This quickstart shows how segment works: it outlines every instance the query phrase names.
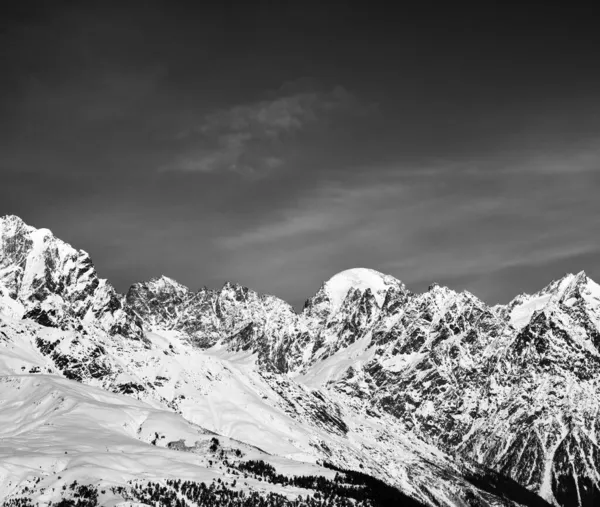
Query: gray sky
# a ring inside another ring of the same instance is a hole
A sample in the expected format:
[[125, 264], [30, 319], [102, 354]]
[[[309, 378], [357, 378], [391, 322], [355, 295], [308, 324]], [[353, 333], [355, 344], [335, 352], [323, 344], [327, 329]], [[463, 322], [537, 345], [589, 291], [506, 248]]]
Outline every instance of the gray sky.
[[332, 274], [351, 267], [370, 267], [398, 277], [416, 292], [435, 282], [471, 291], [490, 303], [505, 302], [522, 291], [533, 292], [566, 272], [583, 270], [600, 281], [600, 199], [600, 72], [597, 62], [600, 37], [591, 11], [522, 5], [514, 11], [488, 7], [407, 8], [399, 14], [377, 8], [377, 4], [328, 7], [316, 3], [246, 2], [237, 7], [173, 7], [174, 2], [126, 3], [63, 2], [49, 3], [22, 2], [5, 16], [0, 34], [0, 56], [4, 73], [0, 82], [0, 214], [15, 213], [34, 226], [51, 228], [57, 236], [90, 253], [99, 272], [123, 292], [133, 282], [165, 274], [193, 288], [218, 287], [227, 279], [282, 297], [298, 307]]

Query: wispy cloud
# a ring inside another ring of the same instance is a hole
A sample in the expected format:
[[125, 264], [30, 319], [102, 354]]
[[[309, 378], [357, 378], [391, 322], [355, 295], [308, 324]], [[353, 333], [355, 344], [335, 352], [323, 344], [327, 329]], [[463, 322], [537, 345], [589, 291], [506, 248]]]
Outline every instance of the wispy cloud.
[[426, 159], [420, 162], [418, 166], [412, 167], [403, 165], [397, 168], [406, 177], [423, 177], [428, 176], [433, 178], [451, 174], [463, 177], [490, 174], [498, 176], [502, 174], [508, 177], [520, 175], [532, 177], [557, 176], [565, 175], [578, 176], [583, 176], [587, 173], [600, 173], [600, 137], [584, 139], [577, 143], [557, 144], [533, 148], [520, 147], [493, 152], [473, 157], [452, 159], [436, 158]]
[[[364, 171], [363, 175], [314, 187], [282, 209], [270, 211], [259, 224], [223, 235], [216, 243], [230, 263], [227, 269], [252, 282], [268, 277], [274, 290], [285, 295], [290, 286], [309, 296], [322, 281], [342, 269], [359, 266], [371, 267], [398, 276], [414, 290], [421, 290], [434, 281], [446, 282], [457, 289], [468, 288], [489, 302], [496, 302], [506, 289], [504, 277], [513, 276], [512, 287], [519, 287], [520, 269], [549, 264], [558, 271], [529, 288], [536, 289], [564, 271], [588, 268], [579, 265], [571, 266], [575, 260], [599, 251], [595, 233], [600, 225], [593, 173], [583, 171], [573, 174], [512, 173], [484, 170], [480, 172], [445, 171], [442, 165], [423, 169], [421, 179], [413, 168], [387, 167]], [[523, 172], [531, 169], [528, 156], [517, 163]], [[481, 160], [482, 168], [496, 162]], [[578, 217], [576, 227], [572, 222], [574, 216]], [[376, 172], [377, 178], [368, 177]]]
[[339, 86], [327, 91], [294, 91], [291, 85], [282, 88], [275, 98], [235, 106], [213, 112], [204, 116], [197, 126], [180, 132], [177, 137], [190, 143], [187, 153], [170, 165], [168, 169], [189, 172], [203, 172], [230, 171], [246, 174], [261, 174], [283, 166], [287, 161], [286, 144], [291, 142], [299, 133], [316, 124], [322, 124], [335, 119], [337, 114], [350, 112], [355, 113], [366, 112], [369, 108], [362, 104], [354, 94]]
[[561, 174], [572, 174], [591, 172], [600, 172], [600, 141], [596, 140], [593, 141], [587, 140], [578, 145], [565, 148], [564, 146], [560, 151], [555, 149], [549, 152], [541, 152], [533, 153], [527, 162], [527, 168], [530, 172], [542, 175]]
[[267, 222], [260, 224], [256, 227], [237, 234], [223, 236], [217, 239], [217, 244], [224, 249], [237, 249], [268, 246], [286, 241], [305, 241], [309, 239], [317, 242], [325, 236], [356, 227], [358, 229], [365, 221], [372, 220], [374, 214], [383, 214], [394, 199], [401, 199], [407, 190], [401, 183], [373, 182], [362, 185], [346, 185], [341, 182], [332, 181], [321, 185], [308, 194], [301, 197], [294, 205], [274, 213]]

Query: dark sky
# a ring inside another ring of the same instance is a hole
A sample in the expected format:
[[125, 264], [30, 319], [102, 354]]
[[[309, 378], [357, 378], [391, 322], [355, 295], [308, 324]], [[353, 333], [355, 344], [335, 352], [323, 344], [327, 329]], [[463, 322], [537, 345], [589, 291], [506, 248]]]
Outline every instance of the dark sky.
[[388, 11], [376, 3], [306, 2], [220, 2], [220, 7], [185, 7], [183, 2], [22, 2], [2, 11], [0, 39], [0, 214], [17, 214], [36, 227], [49, 227], [56, 235], [91, 254], [99, 272], [123, 292], [131, 283], [164, 274], [192, 287], [219, 287], [228, 279], [279, 296], [298, 306], [334, 273], [352, 267], [370, 267], [398, 277], [416, 292], [436, 281], [458, 290], [467, 289], [490, 303], [505, 302], [522, 291], [532, 292], [567, 272], [585, 271], [600, 282], [600, 21], [591, 9], [558, 7], [559, 2], [524, 2], [508, 7], [481, 1], [477, 7], [420, 2]]

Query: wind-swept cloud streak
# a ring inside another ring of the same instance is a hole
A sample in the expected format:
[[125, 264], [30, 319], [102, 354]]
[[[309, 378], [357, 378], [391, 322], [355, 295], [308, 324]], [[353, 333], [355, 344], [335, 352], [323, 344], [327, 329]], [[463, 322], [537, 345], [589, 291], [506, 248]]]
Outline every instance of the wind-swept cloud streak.
[[330, 121], [335, 121], [337, 115], [345, 113], [365, 113], [369, 108], [361, 103], [356, 96], [342, 87], [338, 86], [329, 91], [293, 91], [294, 86], [287, 85], [283, 87], [275, 98], [235, 106], [216, 111], [204, 116], [197, 126], [180, 132], [176, 137], [188, 143], [187, 153], [168, 166], [167, 169], [188, 172], [210, 173], [221, 171], [229, 171], [250, 175], [255, 175], [271, 171], [285, 165], [289, 154], [286, 145], [293, 141], [294, 137], [314, 125], [323, 125]]
[[[455, 162], [424, 168], [421, 175], [412, 167], [379, 168], [377, 181], [364, 176], [335, 181], [313, 188], [285, 208], [269, 214], [256, 226], [222, 236], [216, 242], [232, 272], [250, 282], [270, 279], [274, 291], [279, 294], [293, 292], [311, 295], [322, 281], [342, 269], [360, 266], [375, 268], [398, 277], [414, 290], [424, 290], [431, 282], [447, 283], [457, 289], [468, 289], [491, 303], [497, 302], [506, 288], [496, 291], [495, 287], [505, 283], [506, 272], [543, 265], [551, 266], [557, 277], [567, 271], [585, 269], [572, 260], [600, 253], [596, 232], [600, 227], [594, 173], [579, 169], [580, 154], [574, 153], [561, 161], [566, 172], [539, 173], [536, 157], [525, 155], [508, 166], [499, 165], [495, 157], [478, 161], [476, 172], [472, 161], [463, 162], [464, 172], [446, 169], [461, 165]], [[572, 216], [579, 217], [576, 226], [572, 222]], [[513, 280], [512, 285], [519, 287], [519, 280]], [[549, 283], [550, 277], [538, 283]]]

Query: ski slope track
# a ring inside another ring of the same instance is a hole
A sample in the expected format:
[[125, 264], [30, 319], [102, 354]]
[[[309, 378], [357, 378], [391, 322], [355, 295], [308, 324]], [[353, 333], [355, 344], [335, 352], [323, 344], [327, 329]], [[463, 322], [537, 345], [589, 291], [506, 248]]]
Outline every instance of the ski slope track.
[[[339, 485], [351, 482], [358, 472], [395, 488], [403, 500], [393, 500], [396, 505], [461, 506], [591, 506], [600, 501], [600, 455], [598, 444], [600, 390], [600, 287], [583, 273], [566, 275], [534, 295], [520, 295], [507, 305], [490, 307], [471, 294], [434, 285], [424, 294], [414, 294], [393, 277], [363, 268], [344, 271], [327, 280], [298, 314], [286, 302], [230, 282], [217, 290], [188, 288], [165, 276], [133, 285], [123, 296], [97, 275], [89, 255], [55, 238], [49, 230], [31, 227], [15, 216], [0, 217], [0, 497], [5, 505], [49, 505], [78, 494], [73, 482], [98, 489], [98, 505], [165, 504], [167, 496], [182, 505], [204, 505], [172, 481], [204, 482], [220, 498], [262, 498], [266, 505], [293, 505], [301, 494], [305, 505], [386, 505], [385, 500], [349, 494]], [[149, 482], [158, 485], [161, 501], [141, 493]], [[338, 496], [326, 497], [322, 484], [337, 484]], [[324, 477], [320, 485], [305, 478], [310, 476]]]

